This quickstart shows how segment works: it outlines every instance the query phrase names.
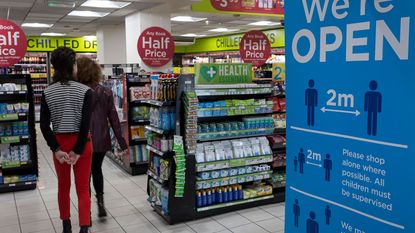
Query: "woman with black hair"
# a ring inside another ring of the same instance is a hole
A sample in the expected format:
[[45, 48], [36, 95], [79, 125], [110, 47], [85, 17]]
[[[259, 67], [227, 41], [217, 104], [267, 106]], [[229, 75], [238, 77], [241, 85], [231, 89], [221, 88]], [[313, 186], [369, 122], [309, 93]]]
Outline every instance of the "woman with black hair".
[[[70, 205], [71, 167], [73, 167], [75, 179], [76, 190], [78, 198], [79, 223], [81, 228], [79, 233], [87, 233], [91, 223], [90, 216], [91, 203], [90, 199], [89, 184], [91, 168], [92, 154], [92, 148], [91, 137], [89, 133], [91, 114], [92, 96], [92, 92], [90, 88], [82, 84], [75, 81], [76, 67], [76, 54], [72, 49], [61, 47], [53, 51], [51, 57], [51, 62], [55, 71], [53, 78], [53, 82], [44, 92], [42, 96], [41, 105], [40, 125], [42, 133], [54, 155], [53, 158], [56, 172], [58, 179], [58, 201], [61, 221], [63, 221], [63, 233], [72, 233], [72, 228], [70, 218]], [[52, 128], [49, 126], [52, 122]]]

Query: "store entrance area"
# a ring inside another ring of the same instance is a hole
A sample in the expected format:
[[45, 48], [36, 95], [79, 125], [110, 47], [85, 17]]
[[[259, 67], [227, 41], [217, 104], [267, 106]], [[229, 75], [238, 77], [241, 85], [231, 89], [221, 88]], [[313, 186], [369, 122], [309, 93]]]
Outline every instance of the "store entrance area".
[[[105, 181], [105, 198], [109, 216], [101, 220], [97, 218], [95, 201], [93, 197], [92, 219], [93, 223], [92, 232], [109, 233], [137, 232], [142, 233], [225, 233], [229, 232], [240, 233], [284, 233], [285, 208], [284, 203], [274, 204], [257, 207], [215, 216], [194, 221], [171, 225], [167, 224], [153, 209], [147, 202], [148, 196], [146, 192], [147, 184], [147, 175], [131, 176], [118, 168], [115, 164], [106, 158], [103, 165]], [[59, 215], [57, 197], [57, 180], [50, 151], [42, 137], [38, 136], [39, 164], [40, 172], [38, 189], [34, 190], [1, 194], [0, 199], [2, 206], [0, 210], [0, 233], [62, 233], [62, 224]], [[74, 187], [71, 191], [71, 218], [74, 225], [78, 224], [77, 200]], [[39, 130], [36, 134], [41, 135]]]

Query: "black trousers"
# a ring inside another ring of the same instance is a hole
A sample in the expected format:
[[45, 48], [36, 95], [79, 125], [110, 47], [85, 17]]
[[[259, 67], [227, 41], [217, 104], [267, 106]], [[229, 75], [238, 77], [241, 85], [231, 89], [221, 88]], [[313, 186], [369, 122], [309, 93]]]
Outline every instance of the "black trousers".
[[97, 194], [104, 194], [104, 182], [102, 170], [102, 166], [103, 162], [106, 152], [93, 152], [92, 160], [91, 175], [92, 175], [93, 183], [96, 195]]

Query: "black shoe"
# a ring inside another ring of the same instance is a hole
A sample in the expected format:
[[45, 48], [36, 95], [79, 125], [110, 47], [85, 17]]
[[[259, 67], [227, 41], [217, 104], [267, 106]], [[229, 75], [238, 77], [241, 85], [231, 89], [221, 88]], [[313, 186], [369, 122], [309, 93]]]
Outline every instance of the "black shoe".
[[98, 217], [106, 217], [107, 215], [107, 214], [104, 203], [104, 198], [103, 194], [98, 194], [96, 195], [97, 201], [98, 213]]
[[80, 233], [89, 233], [89, 227], [85, 226], [84, 226], [80, 228]]
[[72, 229], [71, 222], [70, 220], [64, 220], [62, 221], [63, 227], [63, 233], [72, 233]]

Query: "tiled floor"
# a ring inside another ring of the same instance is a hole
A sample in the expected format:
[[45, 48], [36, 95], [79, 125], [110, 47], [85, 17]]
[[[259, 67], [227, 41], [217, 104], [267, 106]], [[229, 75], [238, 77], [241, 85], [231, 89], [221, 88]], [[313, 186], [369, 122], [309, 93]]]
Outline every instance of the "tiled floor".
[[[152, 209], [146, 200], [147, 196], [145, 191], [147, 178], [143, 175], [133, 177], [125, 173], [106, 159], [103, 166], [105, 181], [105, 198], [109, 216], [104, 221], [97, 219], [95, 202], [92, 206], [93, 218], [92, 232], [109, 233], [129, 232], [150, 233], [210, 233], [217, 232], [251, 233], [284, 232], [284, 204], [268, 205], [240, 211], [175, 225], [167, 225]], [[0, 194], [0, 233], [27, 233], [31, 232], [48, 233], [62, 232], [61, 222], [59, 216], [56, 193], [57, 189], [57, 182], [50, 152], [45, 143], [42, 136], [38, 134], [38, 144], [40, 168], [40, 181], [37, 190], [12, 193]], [[74, 187], [71, 191], [72, 205], [72, 222], [75, 227], [78, 223], [77, 216], [77, 200]], [[78, 228], [76, 226], [73, 232], [77, 232]]]

